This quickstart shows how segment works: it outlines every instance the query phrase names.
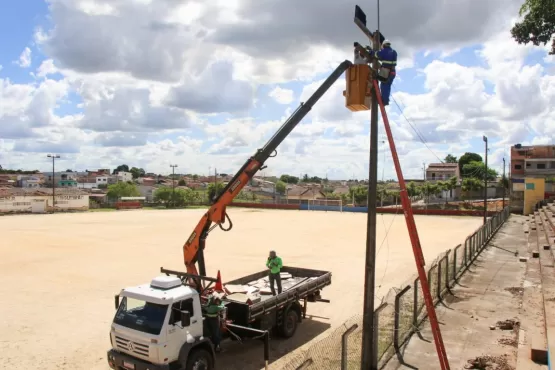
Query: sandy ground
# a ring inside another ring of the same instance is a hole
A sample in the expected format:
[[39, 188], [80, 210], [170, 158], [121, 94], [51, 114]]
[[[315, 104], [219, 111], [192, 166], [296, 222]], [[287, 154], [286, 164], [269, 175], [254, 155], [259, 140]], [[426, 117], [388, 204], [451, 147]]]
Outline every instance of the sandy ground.
[[[72, 214], [10, 216], [0, 217], [0, 350], [1, 366], [7, 369], [81, 369], [86, 370], [107, 369], [106, 352], [110, 347], [108, 332], [114, 314], [113, 297], [122, 287], [147, 282], [158, 273], [161, 267], [183, 270], [182, 245], [205, 210], [155, 210]], [[229, 209], [235, 227], [228, 233], [215, 228], [208, 240], [206, 254], [208, 274], [215, 274], [219, 267], [224, 281], [262, 270], [269, 250], [275, 249], [287, 265], [328, 270], [333, 272], [333, 285], [323, 290], [323, 296], [332, 302], [309, 304], [308, 313], [314, 317], [302, 323], [293, 339], [273, 342], [271, 356], [274, 360], [311, 340], [330, 327], [336, 327], [353, 315], [361, 312], [362, 303], [366, 231], [366, 215], [349, 213]], [[379, 250], [376, 275], [377, 293], [382, 297], [392, 287], [402, 283], [415, 272], [414, 261], [404, 219], [401, 215], [378, 215], [377, 239]], [[464, 217], [415, 216], [426, 259], [431, 262], [437, 254], [460, 243], [482, 223], [481, 218]], [[225, 352], [226, 369], [258, 369], [262, 363], [262, 352], [259, 346], [236, 353]], [[257, 362], [247, 366], [246, 362]]]

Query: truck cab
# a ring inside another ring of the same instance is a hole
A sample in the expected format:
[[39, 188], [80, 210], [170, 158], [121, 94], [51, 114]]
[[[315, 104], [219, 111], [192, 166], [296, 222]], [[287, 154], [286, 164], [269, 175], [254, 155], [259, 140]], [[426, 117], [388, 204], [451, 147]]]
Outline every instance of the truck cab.
[[108, 352], [108, 361], [110, 368], [117, 370], [187, 370], [197, 369], [212, 370], [214, 366], [214, 351], [211, 341], [204, 335], [202, 310], [199, 293], [194, 289], [183, 284], [180, 278], [175, 276], [157, 276], [150, 283], [123, 289], [115, 298], [116, 312], [111, 326], [110, 339], [112, 347]]

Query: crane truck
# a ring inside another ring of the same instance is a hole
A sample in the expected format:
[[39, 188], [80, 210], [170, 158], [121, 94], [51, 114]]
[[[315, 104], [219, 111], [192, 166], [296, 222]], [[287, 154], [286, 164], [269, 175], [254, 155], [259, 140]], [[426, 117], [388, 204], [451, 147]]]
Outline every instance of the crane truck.
[[[209, 208], [184, 244], [183, 251], [186, 272], [174, 271], [161, 268], [160, 274], [148, 283], [123, 289], [115, 297], [116, 312], [111, 324], [110, 339], [112, 348], [107, 353], [109, 367], [116, 370], [213, 370], [216, 365], [216, 356], [205, 325], [203, 307], [209, 294], [215, 290], [221, 291], [223, 286], [250, 286], [268, 276], [268, 269], [222, 284], [219, 271], [217, 278], [207, 277], [204, 256], [205, 241], [209, 233], [218, 225], [223, 231], [230, 231], [233, 225], [226, 208], [258, 171], [264, 168], [265, 160], [277, 156], [277, 148], [339, 77], [353, 65], [350, 61], [346, 60], [339, 65], [306, 102], [301, 104], [262, 148], [249, 158], [222, 191], [214, 197]], [[275, 296], [250, 296], [234, 299], [232, 294], [226, 295], [223, 300], [224, 308], [220, 314], [221, 329], [224, 336], [236, 340], [249, 337], [263, 339], [265, 363], [267, 368], [269, 355], [268, 344], [270, 330], [286, 338], [294, 336], [298, 324], [306, 316], [307, 302], [328, 301], [321, 298], [320, 291], [331, 283], [331, 272], [284, 266], [281, 271], [290, 277], [291, 284], [285, 284], [281, 293]]]

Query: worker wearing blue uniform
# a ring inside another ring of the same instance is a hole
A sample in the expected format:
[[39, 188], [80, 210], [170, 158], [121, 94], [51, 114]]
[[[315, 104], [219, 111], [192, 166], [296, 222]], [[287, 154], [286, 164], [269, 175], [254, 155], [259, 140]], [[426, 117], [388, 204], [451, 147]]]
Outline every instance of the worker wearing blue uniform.
[[391, 90], [391, 86], [396, 75], [397, 53], [394, 49], [391, 48], [391, 42], [386, 39], [382, 45], [382, 49], [376, 53], [378, 58], [381, 63], [383, 67], [389, 68], [390, 70], [389, 76], [386, 81], [382, 81], [380, 84], [382, 99], [384, 105], [389, 105], [389, 101]]

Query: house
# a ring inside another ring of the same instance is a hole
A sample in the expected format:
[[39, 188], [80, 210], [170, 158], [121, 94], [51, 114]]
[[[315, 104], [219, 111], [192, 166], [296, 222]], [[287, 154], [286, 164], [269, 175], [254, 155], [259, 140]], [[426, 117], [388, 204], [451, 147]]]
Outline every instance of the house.
[[157, 180], [155, 178], [149, 177], [141, 177], [137, 180], [140, 185], [149, 186], [153, 186], [157, 184]]
[[156, 187], [150, 185], [146, 185], [142, 184], [144, 185], [140, 185], [137, 187], [142, 197], [144, 197], [146, 202], [152, 203], [154, 200], [154, 194], [156, 190]]
[[116, 173], [117, 179], [117, 181], [127, 182], [133, 180], [133, 176], [131, 172], [120, 171]]
[[288, 200], [297, 200], [301, 201], [305, 200], [307, 201], [313, 199], [325, 199], [326, 196], [319, 187], [304, 187], [298, 186], [287, 190], [286, 196]]
[[[511, 199], [511, 210], [517, 212], [523, 212], [524, 210], [526, 201], [525, 196], [526, 191], [530, 192], [535, 186], [537, 179], [543, 179], [544, 185], [543, 194], [537, 194], [538, 199], [530, 200], [532, 202], [537, 201], [555, 196], [555, 188], [554, 184], [555, 176], [555, 145], [539, 145], [525, 146], [521, 144], [517, 144], [511, 147], [510, 174], [509, 186], [511, 190], [510, 201]], [[530, 209], [530, 204], [526, 208]]]
[[60, 188], [55, 190], [55, 203], [54, 210], [52, 205], [53, 197], [53, 188], [0, 188], [0, 213], [43, 213], [47, 211], [66, 211], [75, 210], [84, 211], [89, 209], [89, 194], [73, 188]]
[[338, 186], [338, 187], [334, 189], [333, 194], [334, 195], [340, 196], [345, 194], [345, 195], [349, 194], [349, 187], [347, 186]]
[[459, 167], [458, 163], [432, 163], [427, 166], [426, 172], [426, 181], [444, 181], [454, 177], [460, 178], [460, 174]]
[[28, 175], [19, 175], [17, 178], [17, 184], [19, 187], [26, 188], [36, 188], [40, 187], [42, 181], [38, 176]]

